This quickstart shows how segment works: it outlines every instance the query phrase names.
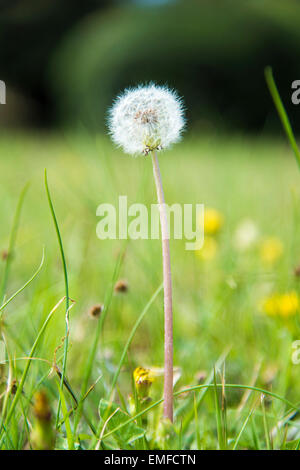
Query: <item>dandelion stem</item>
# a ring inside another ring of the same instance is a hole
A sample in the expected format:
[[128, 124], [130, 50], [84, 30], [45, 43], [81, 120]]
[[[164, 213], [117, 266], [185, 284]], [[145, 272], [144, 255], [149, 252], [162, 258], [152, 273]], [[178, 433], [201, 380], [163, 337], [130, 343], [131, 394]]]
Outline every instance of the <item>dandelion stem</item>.
[[153, 170], [156, 187], [159, 206], [162, 240], [163, 271], [164, 293], [164, 418], [168, 418], [173, 423], [173, 324], [172, 301], [172, 288], [171, 271], [170, 258], [169, 235], [167, 216], [160, 170], [157, 155], [154, 150], [151, 154], [152, 156]]

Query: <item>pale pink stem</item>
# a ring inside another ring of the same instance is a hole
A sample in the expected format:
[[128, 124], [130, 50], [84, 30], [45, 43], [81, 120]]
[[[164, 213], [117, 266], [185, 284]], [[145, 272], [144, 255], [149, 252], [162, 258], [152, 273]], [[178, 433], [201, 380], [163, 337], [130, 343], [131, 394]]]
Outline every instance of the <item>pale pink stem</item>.
[[153, 170], [156, 187], [159, 206], [161, 227], [162, 241], [163, 270], [164, 292], [164, 417], [170, 419], [173, 423], [173, 325], [172, 302], [172, 286], [171, 273], [170, 256], [169, 237], [168, 222], [165, 204], [161, 175], [157, 155], [154, 151], [150, 154], [152, 155]]

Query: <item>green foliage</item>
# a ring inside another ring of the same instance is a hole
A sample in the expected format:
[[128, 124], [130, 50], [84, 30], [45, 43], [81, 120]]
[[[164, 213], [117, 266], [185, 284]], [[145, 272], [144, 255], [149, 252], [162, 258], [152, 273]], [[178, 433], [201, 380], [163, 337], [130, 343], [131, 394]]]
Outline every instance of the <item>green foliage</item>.
[[[64, 137], [13, 134], [0, 137], [2, 175], [14, 176], [1, 178], [0, 193], [1, 200], [0, 251], [8, 246], [13, 216], [25, 175], [30, 176], [30, 186], [23, 207], [5, 290], [6, 304], [2, 304], [0, 384], [0, 443], [2, 449], [31, 448], [30, 423], [34, 421], [32, 398], [41, 387], [45, 388], [53, 416], [51, 433], [57, 427], [55, 448], [94, 449], [140, 448], [225, 449], [296, 449], [299, 445], [298, 409], [300, 380], [298, 366], [291, 361], [293, 340], [299, 339], [298, 315], [286, 319], [267, 316], [261, 309], [261, 300], [271, 292], [300, 291], [298, 277], [293, 274], [299, 260], [299, 175], [289, 147], [279, 140], [224, 138], [215, 135], [187, 139], [170, 152], [160, 155], [167, 202], [200, 203], [217, 208], [224, 217], [224, 225], [215, 238], [217, 249], [214, 259], [204, 260], [195, 253], [185, 251], [184, 240], [171, 240], [174, 293], [174, 325], [175, 367], [181, 367], [175, 389], [175, 423], [170, 427], [161, 423], [163, 376], [156, 374], [148, 401], [140, 404], [132, 388], [132, 373], [137, 366], [161, 368], [163, 361], [163, 314], [161, 286], [161, 247], [158, 240], [129, 240], [125, 246], [119, 240], [99, 241], [96, 235], [96, 207], [103, 202], [118, 204], [118, 194], [128, 194], [128, 203], [143, 202], [148, 205], [156, 201], [150, 161], [144, 157], [133, 159], [125, 157], [105, 139], [81, 134], [71, 134]], [[68, 357], [64, 385], [58, 388], [56, 382], [61, 379], [55, 366], [62, 372], [65, 329], [65, 282], [59, 249], [43, 181], [44, 167], [47, 167], [52, 199], [55, 205], [68, 273], [69, 289], [73, 307], [70, 311]], [[241, 252], [236, 245], [236, 230], [245, 218], [252, 220], [259, 228], [259, 238], [251, 248]], [[261, 242], [269, 236], [278, 237], [283, 245], [283, 254], [274, 264], [265, 266], [260, 257]], [[87, 312], [96, 302], [107, 305], [102, 318], [90, 318]], [[129, 291], [121, 296], [114, 293], [114, 282], [121, 278], [128, 280]], [[45, 257], [37, 271], [33, 274], [44, 245]], [[0, 279], [5, 275], [5, 260], [0, 262]], [[62, 405], [60, 418], [57, 413], [59, 399]], [[4, 157], [12, 154], [13, 161]]]
[[[107, 401], [101, 398], [99, 405], [99, 414], [104, 422], [102, 423], [104, 427], [103, 431], [109, 431], [113, 430], [121, 425], [129, 419], [129, 415], [122, 410], [119, 405]], [[117, 442], [118, 446], [124, 449], [128, 448], [128, 444], [130, 444], [136, 440], [141, 438], [145, 435], [145, 430], [139, 427], [133, 421], [120, 430], [116, 430], [112, 435]]]

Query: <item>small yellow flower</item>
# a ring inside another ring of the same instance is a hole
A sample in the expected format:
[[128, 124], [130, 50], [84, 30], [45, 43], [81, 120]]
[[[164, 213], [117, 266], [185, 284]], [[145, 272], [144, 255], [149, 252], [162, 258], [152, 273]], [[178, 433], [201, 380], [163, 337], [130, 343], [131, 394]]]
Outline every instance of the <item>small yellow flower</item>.
[[218, 250], [218, 244], [216, 240], [213, 237], [209, 236], [205, 236], [203, 245], [201, 249], [196, 251], [197, 256], [203, 260], [205, 261], [209, 261], [215, 258]]
[[279, 300], [280, 296], [277, 294], [275, 294], [271, 296], [266, 298], [263, 302], [263, 309], [266, 314], [270, 316], [275, 316], [278, 314], [279, 308]]
[[283, 245], [280, 239], [273, 237], [274, 238], [269, 238], [264, 241], [261, 246], [260, 255], [263, 262], [267, 264], [272, 264], [278, 260], [282, 255], [283, 251]]
[[284, 318], [290, 317], [296, 314], [299, 310], [300, 302], [298, 294], [294, 291], [292, 291], [282, 294], [274, 294], [264, 300], [263, 305], [263, 309], [266, 314], [270, 316], [278, 316]]
[[134, 370], [133, 375], [138, 395], [143, 398], [147, 397], [149, 395], [149, 391], [154, 379], [153, 378], [150, 370], [149, 369], [145, 369], [141, 367], [138, 367]]
[[204, 212], [204, 234], [207, 235], [214, 235], [218, 233], [222, 227], [224, 222], [224, 218], [222, 214], [220, 212], [213, 208], [206, 208]]
[[294, 315], [298, 312], [299, 308], [299, 298], [296, 292], [295, 291], [291, 291], [281, 296], [279, 304], [279, 312], [282, 317], [288, 317]]

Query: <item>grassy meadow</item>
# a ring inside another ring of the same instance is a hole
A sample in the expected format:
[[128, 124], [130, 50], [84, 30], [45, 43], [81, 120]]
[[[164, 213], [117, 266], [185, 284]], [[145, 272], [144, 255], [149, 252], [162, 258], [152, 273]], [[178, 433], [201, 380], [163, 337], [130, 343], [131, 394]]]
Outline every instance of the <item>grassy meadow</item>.
[[[171, 240], [171, 256], [174, 293], [174, 363], [176, 370], [174, 427], [161, 421], [162, 374], [163, 356], [163, 294], [160, 288], [162, 281], [161, 245], [159, 240], [99, 240], [96, 235], [98, 205], [105, 202], [118, 205], [118, 195], [128, 195], [128, 203], [157, 203], [150, 157], [133, 158], [125, 156], [104, 137], [91, 137], [85, 134], [12, 134], [0, 136], [0, 232], [2, 305], [27, 282], [39, 267], [44, 252], [44, 261], [36, 277], [1, 311], [0, 370], [0, 449], [49, 448], [74, 449], [271, 449], [298, 448], [300, 433], [297, 412], [300, 408], [300, 366], [292, 362], [293, 342], [300, 339], [300, 276], [300, 175], [291, 150], [283, 139], [217, 136], [189, 136], [173, 149], [159, 155], [167, 203], [204, 203], [206, 208], [213, 208], [211, 222], [206, 229], [204, 249], [197, 253], [185, 250], [185, 240]], [[70, 302], [68, 335], [66, 339], [64, 271], [57, 237], [44, 184], [44, 168], [47, 172], [49, 189], [61, 235], [67, 268]], [[134, 383], [133, 372], [139, 366], [150, 370], [152, 385], [145, 388], [143, 398]], [[64, 387], [60, 386], [66, 340], [68, 348]], [[19, 218], [15, 214], [21, 192], [28, 182]], [[105, 304], [99, 317], [92, 317], [90, 310], [95, 304]], [[124, 292], [116, 292], [114, 285], [119, 279], [124, 281]], [[43, 323], [54, 308], [48, 323]], [[199, 388], [179, 393], [194, 386]]]

